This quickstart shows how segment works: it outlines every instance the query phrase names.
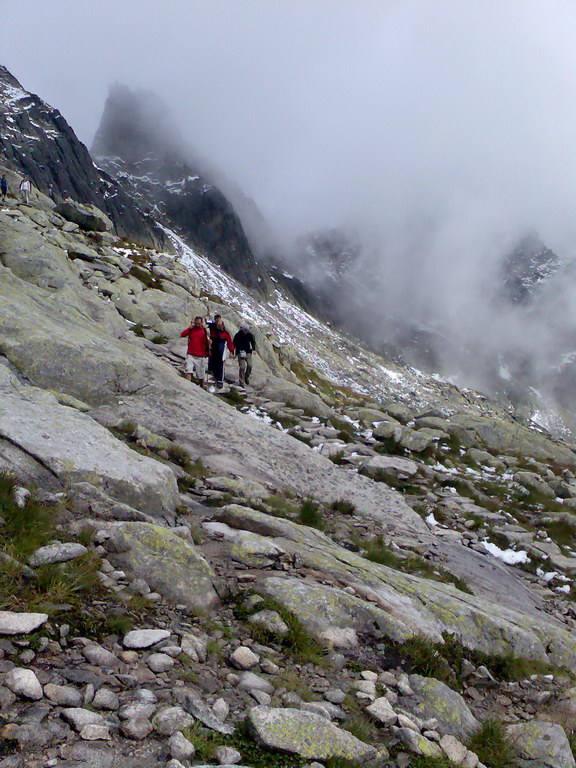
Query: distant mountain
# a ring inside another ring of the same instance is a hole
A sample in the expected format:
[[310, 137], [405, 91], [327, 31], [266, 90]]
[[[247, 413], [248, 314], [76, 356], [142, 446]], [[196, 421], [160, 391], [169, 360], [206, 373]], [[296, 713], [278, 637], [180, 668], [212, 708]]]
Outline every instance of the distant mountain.
[[530, 233], [521, 239], [516, 246], [503, 261], [501, 274], [502, 278], [503, 295], [514, 303], [527, 304], [534, 298], [539, 286], [557, 273], [563, 264], [558, 256], [549, 248], [545, 245], [536, 233]]
[[25, 90], [14, 76], [4, 67], [0, 65], [0, 164], [11, 170], [29, 176], [36, 187], [56, 201], [68, 196], [83, 203], [92, 204], [105, 211], [113, 222], [118, 234], [147, 245], [164, 248], [169, 246], [166, 236], [154, 219], [139, 209], [113, 178], [95, 165], [86, 147], [79, 139], [59, 111], [50, 106], [39, 97]]
[[272, 287], [264, 268], [256, 261], [241, 222], [231, 203], [217, 186], [204, 176], [198, 161], [179, 133], [165, 104], [154, 94], [148, 91], [134, 91], [124, 85], [115, 85], [110, 89], [99, 128], [92, 147], [92, 153], [98, 163], [120, 182], [124, 188], [137, 203], [164, 224], [176, 230], [191, 245], [245, 285], [264, 293], [269, 292]]

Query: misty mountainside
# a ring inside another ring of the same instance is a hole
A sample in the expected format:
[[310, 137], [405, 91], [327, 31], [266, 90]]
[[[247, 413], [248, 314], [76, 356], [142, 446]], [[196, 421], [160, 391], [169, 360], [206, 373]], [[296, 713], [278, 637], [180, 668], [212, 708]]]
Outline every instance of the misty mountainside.
[[[254, 291], [162, 219], [165, 250], [119, 234], [109, 217], [71, 197], [63, 207], [35, 186], [28, 204], [15, 192], [22, 175], [0, 163], [0, 174], [10, 170], [11, 191], [0, 207], [0, 768], [231, 768], [495, 768], [574, 768], [576, 743], [576, 444], [517, 414], [507, 398], [497, 399], [380, 356], [353, 337], [304, 310], [279, 280], [267, 295]], [[227, 360], [224, 389], [202, 389], [183, 377], [187, 346], [181, 332], [195, 315], [209, 316], [219, 311], [232, 334], [248, 321], [258, 344], [249, 388], [238, 386], [238, 360]], [[335, 282], [344, 266], [353, 272], [356, 252], [333, 232], [315, 239], [316, 252], [332, 264]], [[326, 239], [348, 250], [342, 259]]]
[[409, 292], [404, 303], [388, 298], [394, 291], [394, 272], [384, 273], [353, 239], [336, 230], [300, 239], [293, 262], [283, 261], [294, 279], [300, 279], [309, 290], [301, 291], [306, 308], [360, 339], [373, 350], [398, 363], [444, 376], [455, 382], [472, 386], [513, 405], [519, 415], [550, 413], [545, 426], [560, 431], [574, 429], [576, 405], [575, 391], [576, 328], [572, 298], [576, 285], [574, 260], [562, 261], [534, 232], [521, 238], [509, 252], [502, 255], [498, 270], [485, 277], [482, 305], [465, 307], [447, 322], [441, 314], [418, 318], [411, 308]]
[[56, 201], [69, 197], [84, 203], [96, 205], [111, 218], [118, 234], [152, 245], [166, 246], [166, 238], [156, 222], [139, 210], [114, 179], [95, 166], [86, 148], [79, 140], [62, 115], [37, 96], [26, 91], [4, 66], [0, 66], [0, 157], [5, 168], [28, 176], [36, 187]]
[[516, 247], [504, 260], [502, 266], [502, 279], [505, 297], [511, 302], [525, 304], [536, 299], [539, 285], [558, 273], [563, 264], [557, 255], [541, 241], [537, 234], [532, 233], [522, 238]]
[[166, 225], [178, 231], [194, 248], [206, 254], [224, 269], [248, 286], [264, 293], [271, 288], [266, 273], [256, 262], [240, 220], [232, 205], [222, 192], [203, 175], [161, 100], [150, 92], [132, 90], [126, 86], [116, 85], [110, 89], [100, 124], [91, 151], [97, 162], [113, 176], [141, 207]]
[[[404, 301], [399, 298], [396, 267], [382, 268], [380, 251], [367, 249], [358, 236], [335, 228], [303, 234], [289, 250], [276, 245], [254, 203], [236, 189], [231, 192], [234, 204], [208, 177], [219, 173], [201, 170], [206, 163], [195, 157], [164, 103], [154, 94], [117, 85], [111, 88], [92, 150], [98, 162], [126, 189], [137, 205], [179, 234], [186, 242], [250, 288], [272, 296], [276, 288], [308, 312], [358, 338], [376, 352], [399, 363], [448, 377], [461, 384], [473, 386], [512, 404], [523, 417], [548, 412], [552, 401], [558, 413], [545, 421], [547, 427], [561, 431], [574, 429], [576, 330], [570, 319], [570, 286], [575, 285], [570, 269], [535, 234], [527, 235], [500, 258], [500, 269], [484, 276], [477, 303], [446, 319], [442, 302], [433, 295], [414, 299], [407, 279]], [[416, 259], [414, 269], [414, 291], [420, 280]], [[419, 303], [424, 307], [437, 305], [437, 310], [415, 311]], [[241, 211], [246, 227], [234, 209]], [[415, 249], [424, 245], [416, 238]]]

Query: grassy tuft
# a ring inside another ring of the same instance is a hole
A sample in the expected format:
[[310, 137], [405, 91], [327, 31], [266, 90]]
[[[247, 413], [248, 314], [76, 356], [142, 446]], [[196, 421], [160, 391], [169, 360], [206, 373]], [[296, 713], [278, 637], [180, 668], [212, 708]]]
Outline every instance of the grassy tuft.
[[498, 720], [488, 719], [483, 722], [481, 727], [472, 737], [467, 745], [469, 749], [477, 754], [481, 762], [490, 766], [490, 768], [512, 768], [516, 765], [514, 752], [512, 743], [505, 731], [503, 724]]
[[271, 750], [256, 743], [245, 723], [240, 723], [237, 727], [235, 732], [230, 736], [225, 736], [207, 728], [197, 720], [192, 726], [184, 730], [184, 734], [194, 745], [196, 749], [195, 759], [212, 762], [215, 757], [215, 751], [217, 747], [223, 745], [232, 747], [238, 750], [242, 756], [242, 763], [257, 768], [301, 768], [306, 762], [303, 758], [293, 755], [288, 756], [280, 752]]
[[354, 515], [356, 511], [355, 505], [351, 502], [344, 499], [340, 499], [333, 502], [329, 507], [334, 511], [344, 515]]
[[375, 537], [367, 541], [355, 537], [354, 542], [362, 551], [363, 556], [370, 561], [404, 572], [422, 576], [433, 580], [451, 584], [461, 591], [471, 594], [473, 593], [468, 586], [461, 578], [438, 566], [414, 554], [406, 558], [399, 557], [384, 541], [381, 537]]
[[[297, 617], [290, 612], [279, 602], [267, 596], [262, 596], [262, 600], [253, 608], [246, 608], [244, 602], [237, 602], [234, 608], [237, 618], [243, 621], [253, 613], [263, 610], [272, 610], [277, 612], [288, 627], [288, 633], [281, 637], [269, 633], [264, 629], [249, 625], [251, 634], [262, 641], [272, 641], [280, 644], [295, 658], [302, 663], [310, 663], [325, 666], [326, 662], [326, 651], [306, 629]], [[242, 595], [240, 599], [245, 600], [246, 595]]]
[[244, 406], [246, 403], [246, 396], [233, 387], [224, 393], [217, 393], [219, 398], [225, 400], [229, 404], [233, 406]]
[[298, 514], [298, 507], [292, 502], [284, 496], [277, 494], [273, 494], [267, 498], [263, 504], [267, 511], [271, 510], [275, 516], [286, 518], [296, 517]]
[[298, 516], [298, 519], [301, 524], [321, 530], [325, 527], [324, 521], [320, 507], [318, 503], [311, 499], [307, 499], [301, 504]]

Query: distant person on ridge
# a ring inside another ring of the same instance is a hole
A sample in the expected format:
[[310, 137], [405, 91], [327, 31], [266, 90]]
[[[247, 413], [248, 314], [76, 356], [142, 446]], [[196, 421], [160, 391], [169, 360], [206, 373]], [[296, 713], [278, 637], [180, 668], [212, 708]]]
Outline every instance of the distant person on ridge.
[[210, 323], [210, 343], [211, 343], [209, 368], [215, 380], [218, 389], [223, 388], [224, 370], [224, 364], [229, 354], [234, 357], [234, 347], [232, 339], [229, 333], [226, 329], [221, 317], [219, 315], [211, 325]]
[[24, 177], [19, 186], [19, 190], [23, 198], [25, 203], [28, 204], [31, 190], [32, 186], [30, 181], [28, 177]]
[[188, 381], [192, 381], [193, 376], [197, 379], [200, 387], [205, 389], [206, 364], [210, 351], [210, 341], [207, 329], [205, 328], [202, 317], [196, 316], [191, 326], [181, 332], [180, 337], [188, 337], [188, 341], [185, 376]]
[[2, 176], [0, 180], [0, 191], [2, 198], [3, 201], [5, 201], [8, 190], [8, 182], [4, 173]]
[[250, 331], [248, 325], [242, 324], [239, 331], [234, 335], [233, 342], [239, 366], [239, 382], [240, 386], [248, 385], [250, 376], [252, 371], [252, 355], [256, 350], [256, 346], [253, 334]]

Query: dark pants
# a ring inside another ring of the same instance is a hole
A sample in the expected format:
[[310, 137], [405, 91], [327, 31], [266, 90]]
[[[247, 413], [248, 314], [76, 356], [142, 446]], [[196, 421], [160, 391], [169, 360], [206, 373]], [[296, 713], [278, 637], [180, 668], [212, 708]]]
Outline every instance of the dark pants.
[[219, 350], [216, 355], [211, 355], [209, 359], [209, 369], [217, 383], [223, 382], [224, 362], [222, 358], [222, 354]]

